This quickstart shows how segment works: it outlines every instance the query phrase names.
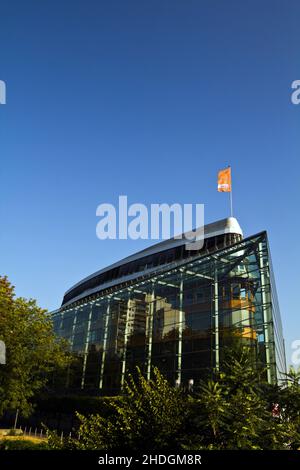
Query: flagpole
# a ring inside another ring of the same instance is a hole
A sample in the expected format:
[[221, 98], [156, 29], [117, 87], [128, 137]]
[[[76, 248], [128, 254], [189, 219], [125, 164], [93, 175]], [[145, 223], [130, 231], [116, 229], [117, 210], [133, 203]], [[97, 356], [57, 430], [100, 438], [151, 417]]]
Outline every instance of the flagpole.
[[[230, 170], [231, 182], [230, 180], [231, 185], [230, 192], [229, 191], [230, 199], [230, 216], [233, 217], [233, 205], [232, 190], [232, 175]], [[231, 167], [229, 164], [229, 168], [231, 169]]]
[[223, 192], [229, 192], [230, 216], [231, 217], [233, 217], [233, 206], [232, 187], [231, 166], [229, 165], [224, 169], [219, 171], [218, 174], [218, 191]]

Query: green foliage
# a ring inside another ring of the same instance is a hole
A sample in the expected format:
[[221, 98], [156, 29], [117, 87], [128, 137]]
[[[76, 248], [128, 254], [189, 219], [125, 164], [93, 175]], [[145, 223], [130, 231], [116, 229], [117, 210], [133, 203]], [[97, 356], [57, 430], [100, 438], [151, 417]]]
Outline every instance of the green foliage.
[[45, 385], [50, 374], [54, 369], [66, 367], [69, 362], [66, 343], [62, 340], [58, 340], [53, 333], [51, 318], [46, 311], [37, 306], [36, 301], [32, 299], [16, 298], [13, 287], [5, 277], [0, 277], [0, 339], [6, 343], [6, 365], [0, 365], [0, 415], [6, 410], [18, 410], [26, 417], [32, 410], [32, 400]]
[[292, 420], [300, 420], [300, 367], [298, 371], [296, 371], [291, 367], [288, 373], [286, 374], [287, 386], [282, 389], [280, 394], [281, 406], [286, 418]]
[[56, 432], [49, 429], [45, 426], [44, 426], [47, 436], [47, 446], [49, 450], [77, 450], [81, 448], [84, 448], [79, 445], [79, 441], [70, 437], [64, 437], [62, 438], [58, 436]]
[[[214, 443], [214, 446], [222, 441], [223, 431], [222, 431], [229, 413], [228, 404], [224, 398], [224, 387], [217, 382], [209, 381], [207, 383], [200, 386], [199, 393], [191, 401], [192, 405], [191, 409], [192, 413], [190, 418], [194, 428], [194, 433], [199, 437], [196, 441], [198, 446], [200, 444], [205, 446], [205, 443]], [[212, 444], [209, 448], [213, 448]]]
[[253, 358], [253, 353], [249, 348], [240, 346], [227, 350], [224, 358], [221, 372], [217, 374], [214, 381], [202, 385], [194, 397], [191, 419], [193, 423], [195, 433], [199, 435], [198, 442], [203, 448], [256, 450], [261, 449], [285, 449], [294, 441], [298, 439], [296, 424], [290, 420], [272, 417], [272, 403], [278, 401], [279, 395], [277, 389], [277, 401], [275, 399], [273, 387], [272, 401], [268, 401], [268, 397], [265, 393], [266, 386], [263, 382], [263, 371], [255, 368]]
[[[138, 368], [137, 379], [135, 380], [130, 375], [125, 387], [125, 396], [110, 400], [110, 404], [113, 410], [113, 414], [107, 418], [99, 415], [92, 415], [88, 417], [78, 415], [81, 423], [79, 431], [80, 439], [75, 444], [78, 449], [106, 449], [125, 448], [133, 450], [146, 449], [161, 449], [178, 446], [177, 440], [181, 434], [185, 419], [186, 412], [182, 391], [171, 387], [168, 382], [157, 369], [153, 369], [153, 379], [148, 381], [144, 378]], [[61, 444], [53, 433], [49, 433], [49, 445], [53, 448], [61, 448]], [[70, 446], [69, 441], [65, 441], [64, 447]]]
[[[126, 385], [125, 396], [109, 399], [112, 412], [108, 417], [98, 414], [87, 416], [78, 415], [80, 422], [79, 439], [66, 439], [62, 441], [55, 433], [48, 432], [50, 448], [63, 449], [99, 449], [106, 450], [126, 448], [132, 450], [190, 450], [213, 449], [274, 450], [299, 448], [299, 401], [300, 390], [299, 379], [292, 374], [289, 387], [270, 386], [263, 381], [264, 371], [256, 369], [252, 351], [248, 347], [236, 346], [228, 349], [223, 359], [221, 372], [215, 373], [214, 379], [203, 382], [194, 393], [189, 395], [171, 386], [156, 368], [154, 371], [154, 379], [147, 381], [139, 370], [135, 381], [131, 375]], [[279, 403], [281, 407], [281, 414], [278, 418], [272, 415], [273, 403]]]
[[290, 439], [290, 444], [293, 449], [300, 449], [300, 367], [297, 372], [291, 367], [289, 371], [286, 375], [287, 386], [281, 389], [279, 393], [278, 403], [280, 404], [281, 413], [284, 420], [288, 422], [293, 424], [297, 431], [297, 433], [294, 439]]

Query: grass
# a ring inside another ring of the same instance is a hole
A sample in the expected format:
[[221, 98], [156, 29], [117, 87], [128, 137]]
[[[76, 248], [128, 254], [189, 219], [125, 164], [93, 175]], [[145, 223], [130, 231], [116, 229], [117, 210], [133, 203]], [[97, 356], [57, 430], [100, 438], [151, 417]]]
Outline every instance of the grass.
[[28, 441], [37, 444], [44, 442], [45, 442], [46, 438], [47, 437], [42, 438], [38, 437], [25, 435], [26, 436], [14, 436], [0, 435], [0, 441], [6, 440], [19, 441]]
[[13, 436], [3, 434], [9, 430], [0, 430], [0, 451], [5, 450], [42, 450], [47, 449], [47, 438], [45, 437], [22, 435]]

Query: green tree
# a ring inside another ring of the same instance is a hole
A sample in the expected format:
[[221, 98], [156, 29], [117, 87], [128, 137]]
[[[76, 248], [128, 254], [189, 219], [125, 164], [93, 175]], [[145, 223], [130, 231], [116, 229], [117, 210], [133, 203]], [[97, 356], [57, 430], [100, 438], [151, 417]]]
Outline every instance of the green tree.
[[266, 449], [285, 449], [297, 436], [297, 430], [293, 422], [282, 417], [276, 418], [272, 416], [272, 406], [264, 392], [266, 385], [263, 380], [263, 370], [257, 369], [254, 362], [253, 351], [247, 347], [240, 345], [226, 351], [222, 365], [222, 369], [213, 382], [204, 383], [194, 397], [193, 415], [191, 419], [194, 426], [194, 431], [199, 437], [198, 441], [203, 448], [218, 449], [247, 449], [251, 450]]
[[12, 286], [6, 277], [0, 277], [0, 339], [6, 344], [6, 365], [0, 365], [0, 415], [6, 410], [18, 410], [26, 417], [32, 410], [34, 397], [46, 384], [50, 374], [54, 369], [66, 367], [70, 360], [65, 341], [57, 339], [54, 334], [50, 317], [45, 310], [41, 309], [33, 299], [28, 300], [16, 297]]
[[[184, 427], [187, 411], [182, 391], [171, 386], [156, 368], [153, 369], [153, 379], [148, 381], [143, 376], [138, 368], [135, 380], [130, 374], [125, 386], [125, 394], [121, 397], [108, 399], [113, 412], [108, 418], [98, 415], [93, 415], [86, 417], [78, 414], [81, 424], [79, 429], [80, 439], [72, 444], [68, 438], [61, 446], [68, 448], [89, 449], [111, 449], [124, 448], [134, 450], [177, 448], [180, 446], [179, 441]], [[49, 432], [49, 444], [54, 448], [61, 447], [58, 437], [53, 433]]]
[[290, 436], [290, 444], [293, 449], [300, 449], [300, 367], [297, 371], [292, 367], [290, 367], [289, 372], [285, 374], [286, 380], [285, 386], [281, 388], [279, 392], [278, 401], [280, 408], [282, 418], [286, 421], [294, 424], [298, 434]]

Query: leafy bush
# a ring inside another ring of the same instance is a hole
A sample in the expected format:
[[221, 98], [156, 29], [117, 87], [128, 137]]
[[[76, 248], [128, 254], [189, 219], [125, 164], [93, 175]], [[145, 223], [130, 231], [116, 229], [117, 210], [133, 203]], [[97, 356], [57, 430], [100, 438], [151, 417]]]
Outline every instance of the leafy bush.
[[100, 415], [92, 415], [88, 417], [78, 414], [81, 424], [79, 430], [80, 440], [64, 439], [63, 444], [55, 433], [47, 431], [50, 448], [59, 448], [98, 449], [128, 448], [133, 450], [146, 449], [158, 449], [179, 447], [178, 439], [181, 434], [185, 419], [186, 409], [182, 391], [170, 386], [168, 382], [160, 373], [158, 369], [153, 370], [154, 379], [147, 381], [137, 367], [137, 377], [135, 381], [131, 375], [125, 386], [126, 390], [126, 396], [111, 399], [109, 403], [114, 412], [107, 418]]
[[[78, 414], [80, 425], [78, 439], [67, 438], [62, 440], [53, 432], [48, 431], [49, 447], [55, 449], [69, 449], [108, 450], [125, 448], [132, 451], [147, 450], [191, 450], [214, 449], [269, 450], [294, 449], [299, 448], [300, 436], [300, 392], [299, 377], [293, 378], [289, 387], [273, 387], [263, 382], [263, 373], [253, 366], [253, 354], [246, 346], [229, 350], [223, 359], [221, 371], [216, 373], [214, 378], [203, 382], [195, 392], [188, 394], [182, 390], [172, 387], [157, 369], [153, 369], [153, 380], [147, 381], [142, 375], [139, 369], [135, 380], [131, 375], [126, 385], [126, 392], [125, 396], [107, 399], [112, 412], [107, 416], [96, 414], [85, 416]], [[281, 411], [278, 417], [272, 415], [273, 403], [278, 403]]]
[[[280, 401], [280, 394], [285, 392], [278, 389], [276, 396], [269, 401], [267, 392], [268, 386], [262, 382], [262, 371], [256, 369], [253, 365], [253, 358], [252, 353], [247, 347], [236, 347], [227, 351], [222, 367], [222, 371], [216, 375], [215, 380], [202, 384], [193, 397], [189, 420], [192, 425], [191, 434], [198, 437], [193, 442], [193, 448], [222, 449], [265, 450], [269, 449], [276, 450], [292, 448], [294, 443], [298, 443], [299, 437], [298, 431], [295, 421], [282, 417], [273, 417], [272, 412], [272, 400]], [[190, 449], [191, 441], [188, 437], [185, 448]]]

